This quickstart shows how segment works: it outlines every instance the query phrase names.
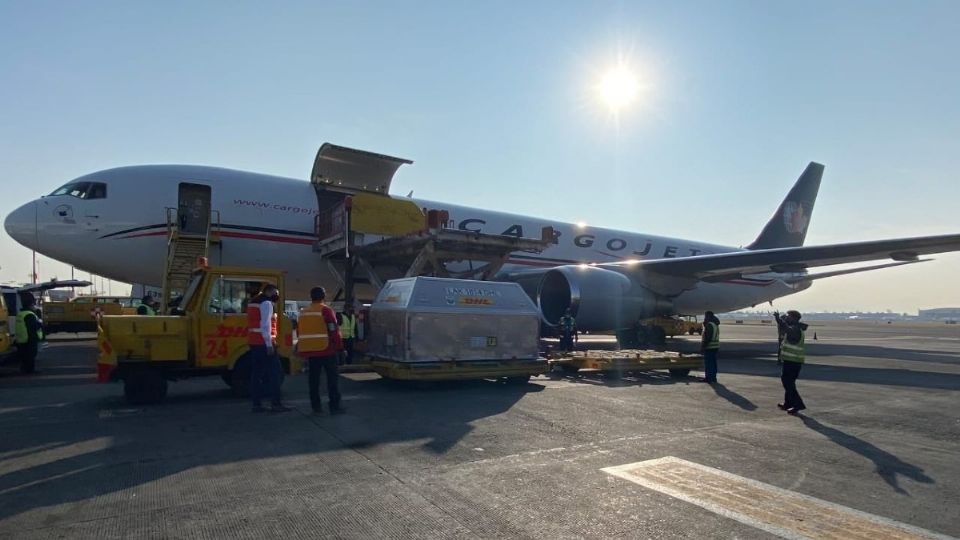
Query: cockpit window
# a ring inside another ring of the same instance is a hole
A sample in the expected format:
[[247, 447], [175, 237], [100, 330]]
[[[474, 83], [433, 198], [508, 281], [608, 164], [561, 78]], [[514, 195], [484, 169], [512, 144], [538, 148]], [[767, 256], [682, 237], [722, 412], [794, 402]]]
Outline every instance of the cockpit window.
[[73, 182], [60, 187], [51, 194], [52, 196], [63, 195], [67, 195], [83, 199], [105, 199], [107, 195], [107, 187], [105, 183], [97, 182]]

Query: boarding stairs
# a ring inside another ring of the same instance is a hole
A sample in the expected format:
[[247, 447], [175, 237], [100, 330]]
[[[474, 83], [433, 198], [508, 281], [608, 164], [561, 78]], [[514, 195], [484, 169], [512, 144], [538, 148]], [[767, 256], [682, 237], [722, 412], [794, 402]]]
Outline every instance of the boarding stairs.
[[194, 271], [198, 266], [199, 260], [208, 258], [211, 244], [219, 244], [219, 212], [213, 211], [202, 234], [181, 232], [177, 208], [167, 208], [167, 253], [162, 283], [161, 307], [160, 313], [168, 314], [171, 299], [185, 292], [191, 280]]

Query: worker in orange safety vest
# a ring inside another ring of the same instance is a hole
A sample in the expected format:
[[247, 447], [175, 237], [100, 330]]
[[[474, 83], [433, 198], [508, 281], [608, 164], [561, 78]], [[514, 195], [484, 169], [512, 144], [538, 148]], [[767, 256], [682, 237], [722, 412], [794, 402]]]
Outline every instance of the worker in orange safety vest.
[[344, 409], [340, 406], [341, 396], [338, 387], [338, 354], [342, 347], [342, 338], [338, 327], [336, 313], [324, 303], [326, 295], [324, 287], [313, 287], [310, 292], [312, 304], [301, 309], [298, 319], [298, 333], [297, 354], [308, 359], [309, 373], [308, 381], [311, 403], [314, 414], [319, 415], [324, 413], [319, 393], [319, 382], [322, 371], [325, 375], [330, 409], [332, 414], [344, 413]]
[[250, 351], [251, 369], [250, 395], [252, 402], [252, 412], [257, 413], [267, 411], [260, 402], [265, 396], [271, 399], [270, 412], [286, 412], [292, 410], [281, 402], [281, 366], [276, 354], [277, 320], [274, 305], [279, 299], [279, 290], [275, 285], [267, 284], [256, 297], [250, 300], [246, 308], [247, 324], [247, 338]]

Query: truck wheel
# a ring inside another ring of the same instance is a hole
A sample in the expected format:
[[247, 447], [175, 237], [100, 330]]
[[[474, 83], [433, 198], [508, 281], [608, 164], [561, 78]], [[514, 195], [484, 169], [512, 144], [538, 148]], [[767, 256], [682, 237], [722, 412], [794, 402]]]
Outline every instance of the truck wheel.
[[35, 365], [36, 361], [35, 357], [29, 357], [21, 360], [20, 367], [20, 372], [23, 374], [31, 374], [35, 372]]
[[223, 376], [225, 381], [231, 387], [233, 395], [238, 398], [245, 398], [249, 396], [251, 373], [251, 359], [248, 351], [240, 356], [234, 364], [233, 368]]
[[560, 364], [561, 369], [565, 374], [572, 375], [578, 373], [580, 368], [577, 366], [569, 364]]
[[234, 369], [229, 372], [230, 386], [235, 397], [240, 398], [245, 398], [249, 396], [251, 373], [248, 365], [242, 365], [238, 362]]
[[507, 385], [512, 385], [517, 386], [524, 385], [528, 384], [531, 377], [528, 375], [524, 376], [519, 376], [507, 377], [505, 381]]
[[612, 380], [622, 380], [624, 373], [620, 370], [612, 370], [608, 371], [603, 372], [605, 378]]
[[658, 326], [653, 326], [650, 330], [650, 341], [653, 345], [657, 346], [661, 346], [665, 345], [666, 341], [666, 333], [664, 329]]
[[137, 405], [157, 403], [163, 400], [167, 393], [168, 383], [160, 370], [154, 369], [141, 369], [127, 373], [124, 379], [124, 394], [126, 399], [129, 403]]
[[694, 335], [696, 332], [697, 331], [693, 328], [691, 328], [687, 330], [689, 335]]
[[673, 378], [680, 378], [687, 377], [690, 372], [690, 368], [676, 368], [672, 369], [669, 369], [670, 376]]

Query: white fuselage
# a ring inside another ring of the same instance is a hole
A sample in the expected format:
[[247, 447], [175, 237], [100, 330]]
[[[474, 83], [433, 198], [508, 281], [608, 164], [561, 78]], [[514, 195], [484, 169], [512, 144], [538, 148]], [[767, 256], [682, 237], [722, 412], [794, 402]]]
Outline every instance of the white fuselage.
[[[165, 262], [167, 238], [166, 208], [177, 208], [179, 183], [210, 185], [214, 223], [219, 221], [222, 241], [220, 247], [211, 251], [211, 264], [275, 268], [287, 271], [288, 298], [307, 298], [309, 289], [317, 285], [336, 288], [336, 281], [313, 248], [318, 201], [314, 186], [308, 181], [212, 167], [168, 165], [149, 165], [109, 169], [73, 180], [106, 183], [106, 197], [87, 200], [66, 194], [45, 196], [16, 210], [7, 218], [6, 229], [17, 241], [47, 256], [115, 280], [160, 286]], [[448, 210], [451, 227], [489, 233], [539, 238], [542, 227], [551, 226], [559, 233], [558, 242], [541, 253], [514, 253], [503, 270], [507, 272], [572, 264], [654, 259], [736, 251], [737, 248], [575, 224], [414, 199], [421, 208]], [[681, 314], [698, 314], [707, 309], [722, 312], [760, 304], [807, 288], [785, 283], [788, 274], [766, 274], [718, 283], [702, 283], [672, 299], [675, 311]], [[367, 235], [365, 243], [381, 239]]]

